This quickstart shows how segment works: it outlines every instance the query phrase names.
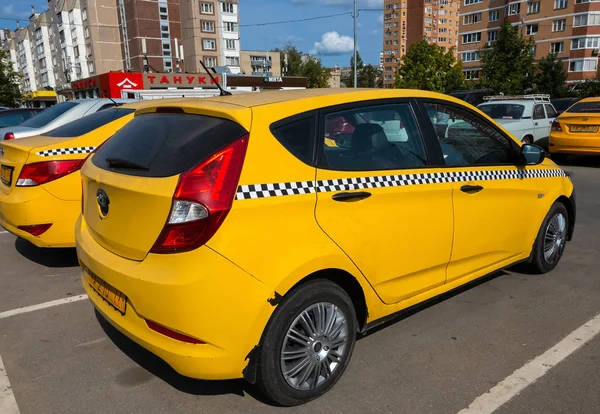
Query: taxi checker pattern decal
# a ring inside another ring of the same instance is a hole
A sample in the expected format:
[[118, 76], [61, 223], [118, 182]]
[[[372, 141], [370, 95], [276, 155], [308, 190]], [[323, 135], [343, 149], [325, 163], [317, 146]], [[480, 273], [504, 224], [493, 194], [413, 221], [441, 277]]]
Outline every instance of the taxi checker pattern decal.
[[37, 155], [44, 157], [48, 157], [52, 156], [70, 154], [87, 154], [92, 152], [96, 147], [92, 146], [86, 146], [84, 147], [80, 147], [62, 148], [46, 150], [38, 152], [37, 151]]
[[551, 169], [517, 170], [458, 171], [414, 174], [375, 176], [325, 180], [265, 184], [239, 185], [237, 191], [235, 200], [251, 199], [312, 193], [319, 192], [328, 192], [354, 190], [358, 189], [431, 184], [453, 182], [520, 179], [531, 178], [565, 177], [565, 172], [561, 169], [552, 168]]

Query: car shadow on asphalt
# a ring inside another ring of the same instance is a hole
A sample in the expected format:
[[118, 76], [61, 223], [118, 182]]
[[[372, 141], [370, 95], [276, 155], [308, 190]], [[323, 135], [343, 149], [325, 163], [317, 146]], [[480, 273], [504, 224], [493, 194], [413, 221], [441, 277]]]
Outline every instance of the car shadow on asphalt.
[[205, 395], [226, 395], [231, 394], [243, 397], [247, 394], [253, 398], [263, 403], [271, 405], [270, 401], [267, 401], [248, 383], [242, 380], [202, 380], [186, 377], [179, 374], [163, 360], [134, 342], [119, 331], [114, 327], [96, 310], [95, 315], [101, 327], [113, 343], [126, 355], [133, 361], [141, 367], [153, 375], [159, 378], [177, 390], [188, 394], [200, 396]]
[[596, 168], [600, 168], [600, 156], [592, 156], [594, 155], [586, 156], [570, 155], [567, 159], [559, 164], [562, 167], [579, 167]]
[[27, 259], [43, 266], [51, 268], [70, 267], [75, 267], [79, 266], [76, 250], [73, 248], [40, 248], [21, 238], [17, 238], [15, 241], [15, 248], [17, 252]]

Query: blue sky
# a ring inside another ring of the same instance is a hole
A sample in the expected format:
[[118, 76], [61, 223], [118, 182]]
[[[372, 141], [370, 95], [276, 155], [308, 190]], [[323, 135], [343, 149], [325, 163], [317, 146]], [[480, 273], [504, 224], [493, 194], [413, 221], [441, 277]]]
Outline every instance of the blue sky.
[[[323, 64], [327, 66], [339, 65], [344, 66], [348, 65], [352, 54], [353, 34], [353, 19], [349, 14], [325, 19], [265, 26], [244, 26], [259, 23], [307, 18], [349, 12], [353, 10], [353, 0], [239, 0], [240, 8], [240, 33], [242, 49], [264, 50], [283, 46], [287, 43], [294, 44], [300, 51], [320, 54]], [[382, 23], [383, 11], [360, 11], [359, 16], [358, 40], [359, 50], [365, 63], [379, 64], [379, 53], [382, 48]], [[22, 18], [21, 26], [25, 25], [31, 10], [31, 3], [35, 6], [37, 11], [44, 11], [47, 7], [47, 0], [31, 0], [27, 2], [11, 0], [0, 0], [0, 18]], [[383, 0], [358, 0], [358, 7], [383, 9]], [[15, 28], [17, 22], [9, 20], [0, 20], [0, 27]]]

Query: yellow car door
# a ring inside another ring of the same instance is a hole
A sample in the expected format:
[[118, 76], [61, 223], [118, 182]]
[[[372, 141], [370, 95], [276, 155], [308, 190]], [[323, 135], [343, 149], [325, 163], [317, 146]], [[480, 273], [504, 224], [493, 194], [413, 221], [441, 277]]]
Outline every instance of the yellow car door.
[[[441, 178], [441, 168], [430, 168], [430, 145], [421, 132], [413, 101], [396, 99], [346, 105], [322, 111], [317, 146], [319, 163], [316, 174], [317, 195], [316, 218], [322, 229], [348, 256], [357, 266], [385, 303], [395, 303], [443, 284], [446, 278], [446, 268], [450, 258], [453, 228], [452, 197], [452, 185]], [[343, 131], [332, 131], [330, 120], [341, 118], [348, 122]], [[336, 145], [331, 147], [325, 140], [335, 135]]]
[[529, 256], [542, 218], [547, 213], [541, 209], [540, 194], [537, 178], [540, 174], [539, 169], [521, 165], [520, 146], [496, 126], [477, 113], [460, 104], [441, 101], [424, 101], [424, 109], [431, 115], [443, 114], [449, 121], [444, 125], [429, 124], [433, 134], [437, 135], [446, 165], [446, 171], [453, 187], [454, 231], [452, 256], [447, 273], [447, 282], [476, 274], [482, 275]]

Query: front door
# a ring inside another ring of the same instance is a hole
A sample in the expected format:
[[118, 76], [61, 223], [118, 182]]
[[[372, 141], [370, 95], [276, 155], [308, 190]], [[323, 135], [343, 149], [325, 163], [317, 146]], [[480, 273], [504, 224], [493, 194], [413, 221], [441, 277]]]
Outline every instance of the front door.
[[[453, 232], [452, 203], [452, 185], [440, 178], [440, 169], [429, 168], [428, 155], [412, 102], [395, 100], [369, 104], [361, 103], [328, 109], [322, 115], [319, 148], [319, 165], [317, 171], [317, 198], [316, 217], [319, 224], [326, 233], [353, 261], [368, 280], [385, 303], [395, 303], [443, 284], [446, 278], [446, 267], [450, 258]], [[336, 124], [343, 125], [343, 131], [332, 130]], [[336, 137], [336, 144], [332, 146], [327, 137]]]
[[512, 262], [531, 251], [536, 232], [529, 223], [538, 219], [539, 191], [536, 178], [537, 174], [517, 165], [519, 161], [520, 148], [514, 141], [505, 135], [495, 126], [462, 105], [431, 101], [423, 104], [429, 114], [441, 113], [450, 120], [444, 129], [435, 126], [447, 167], [445, 172], [453, 187], [454, 231], [452, 255], [447, 274], [447, 282], [475, 274], [485, 274]]

